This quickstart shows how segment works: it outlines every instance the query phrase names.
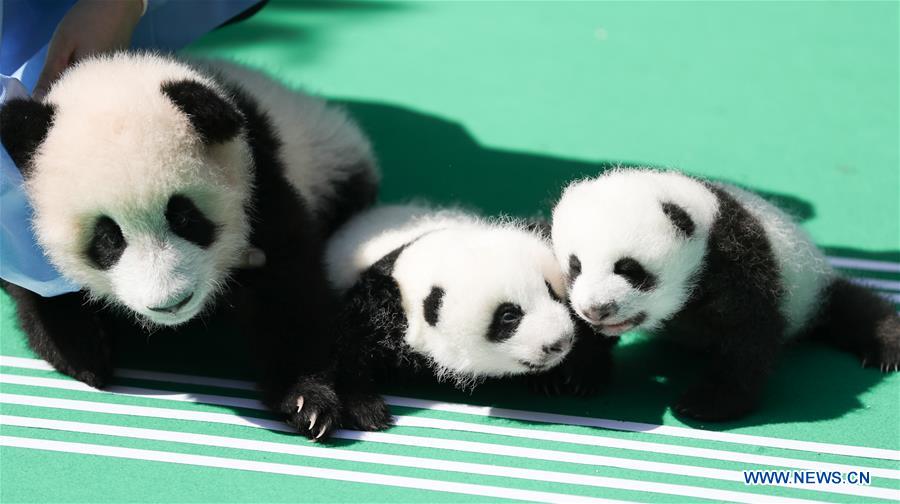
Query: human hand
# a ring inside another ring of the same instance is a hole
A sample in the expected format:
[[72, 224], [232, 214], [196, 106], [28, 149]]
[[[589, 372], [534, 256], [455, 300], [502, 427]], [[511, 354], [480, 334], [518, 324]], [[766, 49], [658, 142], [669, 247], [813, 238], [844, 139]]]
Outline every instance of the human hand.
[[70, 65], [79, 59], [89, 55], [129, 47], [132, 34], [143, 12], [143, 0], [79, 0], [66, 14], [57, 26], [49, 46], [46, 60], [33, 93], [35, 98], [40, 99], [46, 94], [54, 80]]

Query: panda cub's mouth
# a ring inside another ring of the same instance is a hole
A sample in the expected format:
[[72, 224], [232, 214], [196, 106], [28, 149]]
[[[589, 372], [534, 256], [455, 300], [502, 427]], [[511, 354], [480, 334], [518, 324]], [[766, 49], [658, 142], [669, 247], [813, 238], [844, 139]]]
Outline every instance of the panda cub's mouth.
[[647, 316], [646, 312], [641, 312], [637, 315], [621, 322], [613, 323], [602, 323], [593, 325], [595, 330], [607, 336], [618, 336], [640, 325], [646, 320]]

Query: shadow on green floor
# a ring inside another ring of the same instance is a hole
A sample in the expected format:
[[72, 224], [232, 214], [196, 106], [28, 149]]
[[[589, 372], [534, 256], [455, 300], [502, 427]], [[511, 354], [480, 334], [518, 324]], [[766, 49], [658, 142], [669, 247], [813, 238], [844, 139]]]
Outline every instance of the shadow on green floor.
[[[637, 160], [601, 160], [590, 162], [491, 148], [480, 145], [460, 124], [432, 115], [397, 106], [357, 101], [339, 100], [361, 124], [372, 140], [384, 172], [384, 179], [381, 200], [385, 202], [404, 201], [416, 196], [444, 204], [462, 203], [490, 214], [503, 213], [522, 216], [547, 215], [565, 185], [575, 179], [597, 175], [600, 171], [617, 166], [649, 166]], [[816, 215], [810, 202], [790, 195], [756, 191], [803, 222]]]

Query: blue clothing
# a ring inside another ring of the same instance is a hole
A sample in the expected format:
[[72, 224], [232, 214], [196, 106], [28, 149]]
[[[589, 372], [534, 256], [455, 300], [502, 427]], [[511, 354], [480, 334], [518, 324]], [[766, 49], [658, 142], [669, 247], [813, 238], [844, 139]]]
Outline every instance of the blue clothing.
[[[46, 297], [79, 290], [79, 286], [63, 276], [50, 264], [37, 244], [30, 226], [32, 211], [22, 188], [22, 176], [5, 150], [0, 147], [0, 278], [24, 287]], [[76, 0], [0, 0], [0, 104], [11, 98], [28, 96], [36, 83], [46, 57], [48, 43], [56, 26]], [[147, 10], [133, 33], [132, 47], [173, 51], [181, 48], [257, 3], [260, 0], [212, 0], [198, 1], [150, 0]]]

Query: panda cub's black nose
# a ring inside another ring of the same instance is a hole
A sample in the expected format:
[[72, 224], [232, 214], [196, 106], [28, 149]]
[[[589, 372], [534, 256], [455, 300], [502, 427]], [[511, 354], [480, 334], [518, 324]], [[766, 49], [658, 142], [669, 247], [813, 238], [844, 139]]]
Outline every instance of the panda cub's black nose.
[[558, 341], [551, 345], [543, 345], [542, 350], [544, 354], [553, 354], [562, 352], [566, 349], [567, 345], [564, 341]]
[[193, 297], [194, 293], [190, 292], [184, 297], [180, 300], [168, 306], [162, 307], [147, 307], [152, 311], [163, 313], [175, 313], [187, 304]]
[[598, 322], [617, 313], [618, 309], [617, 303], [613, 302], [609, 302], [598, 306], [594, 306], [588, 309], [582, 311], [582, 314], [589, 320], [593, 322]]

